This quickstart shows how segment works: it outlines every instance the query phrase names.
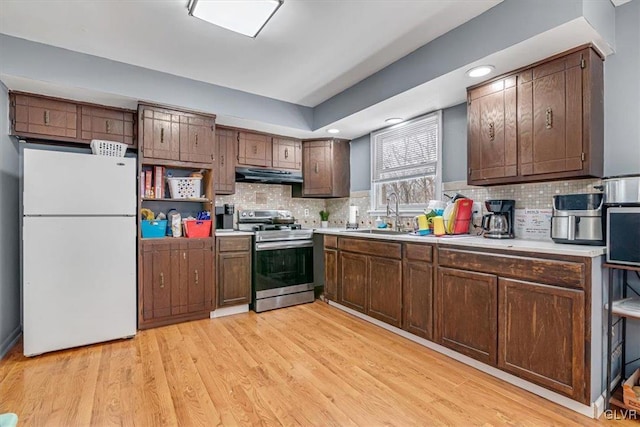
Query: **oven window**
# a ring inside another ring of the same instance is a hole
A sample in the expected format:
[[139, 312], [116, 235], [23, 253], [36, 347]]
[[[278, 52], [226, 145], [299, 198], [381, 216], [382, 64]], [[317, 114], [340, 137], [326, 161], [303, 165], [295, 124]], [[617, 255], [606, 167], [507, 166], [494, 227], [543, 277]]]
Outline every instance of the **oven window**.
[[608, 238], [609, 244], [608, 248], [610, 261], [617, 262], [640, 264], [640, 208], [634, 212], [615, 212], [616, 209], [612, 208], [610, 213], [609, 222], [609, 234]]
[[260, 291], [301, 284], [313, 283], [313, 247], [304, 247], [302, 248], [294, 248], [267, 250], [254, 252], [255, 258], [254, 281], [256, 291]]

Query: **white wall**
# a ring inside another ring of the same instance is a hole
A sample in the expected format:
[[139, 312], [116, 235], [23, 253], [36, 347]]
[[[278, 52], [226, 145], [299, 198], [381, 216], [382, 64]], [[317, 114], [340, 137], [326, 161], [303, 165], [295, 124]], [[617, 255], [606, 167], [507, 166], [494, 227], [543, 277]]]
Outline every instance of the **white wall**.
[[604, 90], [605, 106], [605, 163], [604, 168], [605, 176], [609, 176], [625, 174], [640, 174], [640, 0], [634, 0], [616, 8], [616, 53], [608, 57], [605, 62], [604, 72], [605, 84]]
[[19, 336], [21, 329], [20, 279], [19, 234], [20, 221], [19, 216], [19, 157], [17, 141], [9, 136], [8, 101], [8, 95], [7, 88], [0, 83], [0, 359], [11, 348]]

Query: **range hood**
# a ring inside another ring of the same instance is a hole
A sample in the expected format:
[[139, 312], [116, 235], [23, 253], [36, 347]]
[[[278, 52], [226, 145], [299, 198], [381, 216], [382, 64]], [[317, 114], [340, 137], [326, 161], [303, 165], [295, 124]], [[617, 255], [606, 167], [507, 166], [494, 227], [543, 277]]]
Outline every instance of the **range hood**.
[[237, 167], [236, 170], [236, 182], [254, 182], [261, 183], [284, 184], [302, 183], [303, 181], [301, 172], [284, 170], [268, 169], [255, 168]]

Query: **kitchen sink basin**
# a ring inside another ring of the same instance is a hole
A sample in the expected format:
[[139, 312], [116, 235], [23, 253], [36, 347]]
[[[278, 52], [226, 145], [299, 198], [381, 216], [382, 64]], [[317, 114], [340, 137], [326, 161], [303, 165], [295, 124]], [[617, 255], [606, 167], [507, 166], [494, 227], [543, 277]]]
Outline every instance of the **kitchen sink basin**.
[[390, 235], [408, 235], [409, 233], [407, 232], [382, 229], [361, 229], [357, 230], [343, 230], [343, 232], [348, 232], [364, 234]]

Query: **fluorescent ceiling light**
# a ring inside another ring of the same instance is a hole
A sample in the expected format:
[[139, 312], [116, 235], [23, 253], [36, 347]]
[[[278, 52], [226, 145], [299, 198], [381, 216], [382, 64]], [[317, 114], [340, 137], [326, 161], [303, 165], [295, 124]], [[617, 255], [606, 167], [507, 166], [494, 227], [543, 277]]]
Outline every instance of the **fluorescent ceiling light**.
[[386, 123], [391, 124], [396, 124], [400, 123], [405, 120], [401, 118], [389, 118], [385, 120]]
[[250, 37], [255, 38], [269, 20], [282, 4], [284, 0], [190, 0], [188, 8], [190, 15], [213, 24]]
[[328, 129], [327, 132], [331, 134], [336, 134], [340, 132], [340, 130], [335, 128], [330, 128], [332, 129]]
[[491, 65], [484, 65], [476, 67], [475, 67], [467, 71], [466, 74], [470, 77], [482, 77], [488, 74], [493, 71], [494, 67]]

